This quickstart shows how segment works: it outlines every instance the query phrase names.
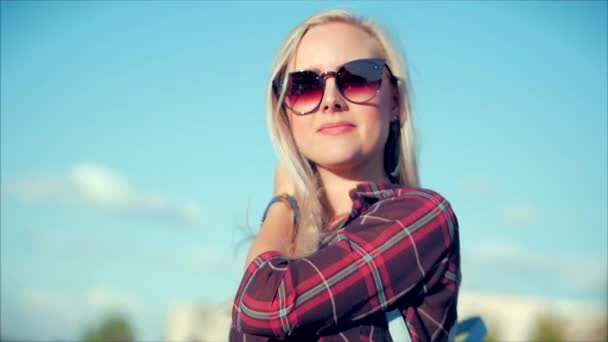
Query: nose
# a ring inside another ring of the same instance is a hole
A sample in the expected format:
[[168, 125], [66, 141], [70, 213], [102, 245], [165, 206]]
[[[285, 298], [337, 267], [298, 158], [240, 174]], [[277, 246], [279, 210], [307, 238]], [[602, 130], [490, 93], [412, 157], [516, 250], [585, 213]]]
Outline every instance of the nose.
[[336, 76], [335, 72], [329, 72], [323, 75], [325, 84], [323, 98], [322, 102], [320, 107], [323, 112], [327, 112], [340, 111], [346, 109], [346, 102], [339, 90], [336, 83]]

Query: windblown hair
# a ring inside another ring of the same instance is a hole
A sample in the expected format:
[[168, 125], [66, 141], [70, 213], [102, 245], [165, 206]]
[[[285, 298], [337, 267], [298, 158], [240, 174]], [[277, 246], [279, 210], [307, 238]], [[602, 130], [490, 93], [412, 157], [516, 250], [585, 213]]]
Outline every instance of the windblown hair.
[[[272, 142], [278, 154], [279, 159], [294, 181], [296, 192], [295, 196], [298, 201], [301, 213], [301, 222], [297, 228], [292, 247], [292, 257], [296, 258], [312, 254], [317, 248], [321, 234], [328, 226], [332, 219], [326, 207], [324, 191], [314, 163], [306, 158], [298, 149], [292, 134], [285, 107], [282, 105], [285, 94], [288, 73], [287, 69], [302, 38], [311, 27], [332, 22], [345, 22], [361, 28], [377, 41], [385, 56], [386, 61], [395, 77], [399, 102], [400, 117], [405, 118], [397, 130], [391, 130], [385, 146], [385, 170], [390, 179], [405, 187], [419, 187], [419, 182], [416, 151], [414, 143], [414, 125], [410, 106], [406, 68], [400, 53], [392, 44], [383, 30], [368, 18], [361, 18], [342, 10], [331, 10], [316, 14], [295, 27], [288, 36], [279, 50], [273, 65], [267, 88], [267, 122]], [[273, 82], [277, 78], [282, 86], [274, 93]]]

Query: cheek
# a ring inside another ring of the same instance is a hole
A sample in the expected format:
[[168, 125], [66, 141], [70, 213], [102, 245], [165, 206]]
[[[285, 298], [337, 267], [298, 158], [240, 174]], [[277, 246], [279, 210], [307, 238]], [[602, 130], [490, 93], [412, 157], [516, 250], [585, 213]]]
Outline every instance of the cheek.
[[365, 136], [361, 138], [369, 143], [368, 148], [376, 152], [382, 151], [388, 138], [390, 127], [390, 122], [392, 119], [391, 106], [390, 102], [383, 99], [373, 111], [367, 111], [360, 116], [361, 120], [365, 122]]
[[310, 128], [312, 124], [310, 120], [309, 116], [298, 117], [294, 115], [290, 115], [290, 125], [293, 137], [297, 146], [299, 150], [303, 152], [309, 144], [312, 138], [311, 135]]
[[368, 127], [366, 140], [370, 142], [375, 147], [369, 146], [375, 149], [379, 149], [383, 147], [386, 140], [388, 136], [389, 127], [389, 123], [388, 114], [385, 112], [376, 112], [375, 115], [369, 115], [368, 118], [369, 118], [367, 126]]

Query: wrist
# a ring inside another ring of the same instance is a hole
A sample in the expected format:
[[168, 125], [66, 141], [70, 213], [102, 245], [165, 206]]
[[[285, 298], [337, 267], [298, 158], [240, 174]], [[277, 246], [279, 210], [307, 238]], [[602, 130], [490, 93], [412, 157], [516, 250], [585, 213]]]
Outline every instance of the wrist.
[[266, 212], [265, 217], [262, 222], [270, 221], [271, 220], [275, 220], [288, 221], [289, 223], [293, 223], [293, 210], [288, 206], [280, 202], [272, 203]]
[[262, 217], [262, 222], [264, 222], [270, 210], [275, 207], [282, 207], [286, 208], [290, 210], [293, 216], [293, 220], [294, 226], [298, 225], [300, 221], [300, 213], [297, 201], [294, 197], [286, 193], [281, 194], [273, 197], [267, 206], [264, 213]]

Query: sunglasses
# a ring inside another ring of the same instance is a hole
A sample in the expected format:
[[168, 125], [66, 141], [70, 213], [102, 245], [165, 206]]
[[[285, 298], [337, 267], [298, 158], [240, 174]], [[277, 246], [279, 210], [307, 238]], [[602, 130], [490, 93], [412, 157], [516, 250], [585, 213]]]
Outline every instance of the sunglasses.
[[[321, 74], [308, 70], [296, 71], [288, 74], [287, 87], [284, 99], [284, 104], [295, 113], [299, 115], [309, 114], [318, 108], [323, 98], [327, 76], [334, 76], [337, 87], [342, 96], [350, 102], [360, 104], [371, 100], [379, 93], [383, 77], [384, 66], [388, 70], [391, 81], [395, 85], [397, 80], [386, 63], [385, 59], [376, 58], [354, 60], [346, 63], [336, 71], [328, 71]], [[275, 95], [279, 97], [283, 76], [279, 75], [273, 82], [273, 88]]]

